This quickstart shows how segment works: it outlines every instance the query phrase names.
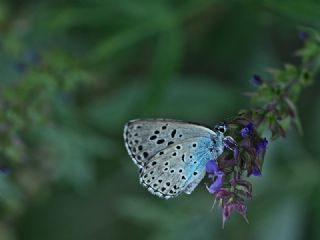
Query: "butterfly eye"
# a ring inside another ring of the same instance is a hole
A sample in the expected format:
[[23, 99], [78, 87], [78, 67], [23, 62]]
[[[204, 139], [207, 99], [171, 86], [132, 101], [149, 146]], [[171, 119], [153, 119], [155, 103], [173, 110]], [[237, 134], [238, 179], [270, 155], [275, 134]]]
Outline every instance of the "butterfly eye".
[[220, 133], [225, 133], [226, 129], [224, 126], [217, 126], [215, 129], [215, 131], [222, 132]]
[[219, 132], [224, 133], [225, 131], [226, 130], [222, 127], [219, 127], [218, 130]]

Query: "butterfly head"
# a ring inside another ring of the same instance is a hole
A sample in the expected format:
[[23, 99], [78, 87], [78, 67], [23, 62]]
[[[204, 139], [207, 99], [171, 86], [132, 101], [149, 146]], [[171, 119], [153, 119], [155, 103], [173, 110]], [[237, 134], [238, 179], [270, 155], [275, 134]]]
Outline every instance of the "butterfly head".
[[214, 127], [214, 131], [217, 133], [224, 134], [226, 132], [228, 128], [226, 123], [225, 122], [221, 122], [223, 123], [218, 124]]

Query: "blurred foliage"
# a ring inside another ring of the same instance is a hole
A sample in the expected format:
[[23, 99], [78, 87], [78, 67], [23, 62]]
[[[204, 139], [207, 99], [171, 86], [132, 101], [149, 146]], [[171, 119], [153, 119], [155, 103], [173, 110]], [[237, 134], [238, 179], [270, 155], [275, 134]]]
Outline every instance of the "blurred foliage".
[[266, 158], [263, 176], [254, 182], [255, 198], [248, 210], [248, 217], [253, 220], [248, 226], [238, 218], [232, 219], [225, 230], [221, 229], [220, 218], [209, 210], [212, 203], [201, 184], [191, 196], [184, 195], [171, 201], [165, 201], [152, 196], [138, 184], [137, 170], [126, 154], [122, 138], [122, 126], [130, 119], [145, 117], [165, 117], [197, 122], [211, 126], [233, 115], [250, 103], [240, 94], [249, 88], [249, 80], [253, 73], [261, 73], [267, 67], [279, 67], [286, 61], [294, 64], [298, 61], [293, 52], [302, 45], [297, 36], [299, 26], [320, 28], [319, 5], [315, 0], [256, 1], [181, 0], [171, 1], [124, 0], [120, 1], [102, 0], [37, 1], [1, 0], [0, 5], [0, 110], [0, 170], [0, 240], [25, 239], [69, 239], [213, 239], [320, 239], [320, 212], [319, 151], [318, 142], [320, 114], [319, 81], [304, 91], [298, 105], [304, 135], [300, 136], [291, 130], [285, 140], [278, 140], [271, 145]]

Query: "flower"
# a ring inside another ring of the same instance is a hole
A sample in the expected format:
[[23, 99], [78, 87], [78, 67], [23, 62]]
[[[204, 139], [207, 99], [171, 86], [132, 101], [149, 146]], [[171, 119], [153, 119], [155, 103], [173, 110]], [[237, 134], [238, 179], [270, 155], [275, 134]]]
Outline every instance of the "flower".
[[268, 140], [265, 138], [261, 139], [257, 144], [256, 149], [256, 154], [258, 155], [264, 151], [267, 147], [268, 143]]
[[234, 158], [237, 163], [239, 160], [239, 149], [240, 148], [236, 147], [233, 152], [234, 152]]
[[258, 75], [253, 75], [250, 81], [253, 86], [257, 87], [263, 84], [263, 79]]
[[299, 32], [299, 37], [302, 41], [306, 41], [309, 37], [309, 34], [306, 32], [303, 31]]
[[246, 207], [243, 203], [238, 201], [234, 201], [234, 202], [229, 203], [223, 206], [223, 220], [222, 227], [224, 227], [225, 222], [228, 220], [231, 215], [232, 211], [235, 211], [239, 213], [245, 220], [248, 224], [247, 216], [246, 218], [246, 212], [247, 208]]
[[210, 186], [211, 187], [206, 186], [208, 191], [212, 194], [215, 193], [220, 190], [223, 184], [223, 180], [224, 174], [222, 171], [218, 171], [218, 173], [217, 171], [215, 175], [216, 177], [216, 178]]
[[252, 136], [254, 129], [254, 127], [252, 123], [247, 124], [244, 128], [241, 129], [240, 134], [242, 138], [245, 138], [249, 136]]
[[11, 171], [11, 169], [9, 167], [5, 166], [0, 166], [0, 176], [1, 174], [4, 175], [9, 175]]
[[261, 171], [257, 168], [253, 168], [252, 173], [253, 176], [261, 176]]
[[206, 165], [206, 170], [208, 173], [212, 173], [214, 174], [218, 169], [218, 167], [215, 160], [209, 160]]
[[224, 173], [222, 171], [218, 171], [218, 165], [217, 165], [215, 160], [211, 160], [207, 162], [206, 166], [206, 170], [209, 174], [209, 178], [214, 182], [209, 187], [206, 185], [207, 190], [212, 194], [217, 192], [218, 191], [219, 191], [223, 184]]

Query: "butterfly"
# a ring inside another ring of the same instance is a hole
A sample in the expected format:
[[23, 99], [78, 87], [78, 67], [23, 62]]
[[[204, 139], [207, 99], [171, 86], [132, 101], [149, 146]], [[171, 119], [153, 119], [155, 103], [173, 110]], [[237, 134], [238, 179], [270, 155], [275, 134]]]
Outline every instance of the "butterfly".
[[167, 199], [175, 197], [182, 193], [191, 194], [204, 177], [206, 172], [206, 164], [209, 160], [216, 159], [223, 151], [225, 146], [224, 141], [229, 138], [224, 136], [227, 128], [225, 123], [219, 124], [212, 130], [203, 126], [178, 120], [164, 119], [138, 119], [129, 121], [124, 128], [124, 138], [126, 148], [133, 161], [140, 168], [140, 183], [148, 189], [151, 193], [163, 198]]

